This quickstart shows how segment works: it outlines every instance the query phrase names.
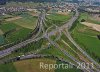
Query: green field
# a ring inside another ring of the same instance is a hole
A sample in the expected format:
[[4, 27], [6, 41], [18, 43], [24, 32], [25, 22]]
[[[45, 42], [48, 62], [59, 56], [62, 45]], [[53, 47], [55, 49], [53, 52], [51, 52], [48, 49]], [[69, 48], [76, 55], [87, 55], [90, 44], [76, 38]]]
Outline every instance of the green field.
[[17, 25], [27, 28], [35, 30], [34, 29], [36, 25], [37, 19], [37, 17], [33, 16], [29, 15], [31, 14], [25, 13], [23, 13], [18, 16], [22, 17], [23, 18], [16, 20], [10, 22], [17, 24], [15, 25]]
[[[16, 15], [15, 16], [12, 14], [13, 15], [9, 15], [2, 17], [0, 17], [4, 20], [0, 26], [0, 28], [5, 36], [4, 39], [5, 43], [7, 44], [8, 43], [20, 41], [24, 39], [29, 35], [32, 30], [34, 30], [34, 29], [36, 26], [37, 17], [31, 15], [26, 12], [24, 13], [19, 12], [21, 13], [16, 13]], [[23, 18], [21, 18], [16, 20], [7, 21], [3, 19], [8, 19], [11, 17], [9, 16], [13, 16], [10, 18], [14, 17], [19, 16]]]
[[6, 40], [10, 42], [18, 41], [19, 40], [20, 41], [26, 38], [27, 38], [27, 37], [32, 30], [24, 28], [20, 29], [18, 31], [14, 32], [13, 32], [7, 35]]
[[84, 19], [88, 22], [98, 24], [100, 24], [100, 21], [96, 20], [97, 19], [92, 18], [92, 16], [87, 13], [80, 13], [79, 20], [80, 22], [83, 18]]
[[[12, 63], [6, 64], [0, 64], [0, 72], [42, 72], [40, 71], [44, 72], [48, 72], [48, 70], [42, 69], [41, 70], [39, 64], [40, 66], [40, 62], [51, 64], [51, 63], [54, 64], [56, 63], [56, 61], [48, 59], [44, 59], [46, 58], [42, 59], [32, 59], [20, 61]], [[51, 70], [50, 71], [50, 72], [54, 72], [54, 69], [53, 69]]]
[[16, 29], [17, 27], [18, 26], [13, 23], [7, 23], [9, 22], [5, 23], [1, 25], [0, 24], [0, 28], [4, 33], [9, 31], [13, 29]]
[[57, 61], [50, 59], [44, 58], [40, 58], [42, 59], [32, 59], [20, 61], [12, 63], [6, 64], [1, 64], [0, 67], [0, 71], [3, 72], [83, 72], [75, 68], [69, 69], [63, 69], [62, 67], [58, 69], [54, 69], [54, 68], [50, 70], [48, 69], [40, 69], [40, 62], [43, 62], [45, 64], [62, 64], [62, 62]]
[[71, 13], [67, 15], [58, 14], [54, 13], [55, 14], [51, 14], [47, 16], [47, 21], [48, 19], [47, 24], [49, 26], [54, 25], [54, 24], [58, 26], [61, 26], [62, 25], [70, 19], [73, 14]]
[[[2, 30], [4, 34], [7, 33], [7, 34], [4, 38], [5, 43], [8, 43], [20, 41], [26, 38], [33, 29], [35, 28], [36, 24], [37, 17], [34, 17], [30, 15], [27, 13], [20, 13], [22, 14], [18, 14], [14, 15], [17, 16], [17, 15], [22, 17], [21, 19], [13, 20], [15, 21], [5, 22], [1, 25], [0, 24], [0, 29]], [[46, 70], [43, 70], [39, 69], [39, 62], [44, 61], [42, 62], [49, 63], [53, 63], [57, 64], [62, 63], [54, 60], [48, 59], [28, 59], [30, 60], [25, 60], [11, 63], [2, 65], [1, 63], [0, 67], [0, 71], [3, 72], [42, 72], [40, 71], [45, 72], [81, 72], [81, 71], [74, 68], [72, 69], [61, 69], [63, 68], [58, 69], [54, 69], [50, 71]], [[77, 27], [76, 27], [72, 30], [72, 34], [74, 38], [77, 42], [78, 43], [82, 46], [84, 50], [86, 50], [91, 53], [90, 54], [94, 53], [96, 55], [100, 57], [100, 52], [99, 54], [100, 48], [99, 49], [100, 42], [97, 38], [96, 35], [100, 33], [98, 32], [96, 32], [90, 29], [87, 28], [89, 27], [84, 26], [79, 23], [78, 22]], [[33, 52], [38, 49], [42, 48], [42, 46], [46, 44], [47, 43], [49, 43], [43, 39], [44, 40], [40, 40], [37, 42], [32, 43], [21, 49], [19, 49], [15, 52], [14, 52], [10, 55], [9, 55], [5, 58], [10, 57], [14, 57], [20, 55], [27, 54], [29, 52]], [[48, 27], [52, 25], [53, 24], [57, 24], [55, 25], [60, 26], [62, 25], [71, 18], [72, 14], [66, 15], [68, 16], [57, 14], [52, 14], [47, 17], [48, 18], [48, 22], [47, 23]], [[73, 62], [70, 58], [66, 56], [58, 49], [51, 45], [49, 48], [45, 48], [45, 49], [39, 52], [39, 54], [43, 54], [52, 55], [65, 59], [69, 60], [69, 61]], [[72, 55], [78, 57], [73, 53], [72, 52], [74, 51], [70, 51], [69, 47], [67, 47], [64, 43], [60, 42], [57, 42], [58, 44]], [[74, 47], [65, 36], [64, 34], [61, 39], [58, 41], [65, 40], [65, 42], [69, 44], [74, 50]], [[2, 43], [3, 41], [3, 37], [1, 35], [0, 39]], [[78, 20], [81, 20], [81, 16], [80, 19]], [[86, 19], [85, 16], [84, 18]], [[94, 42], [96, 43], [93, 43]]]
[[2, 15], [1, 14], [0, 19], [5, 19], [14, 17], [12, 15], [6, 14], [7, 15]]
[[55, 47], [51, 45], [50, 47], [40, 51], [39, 54], [52, 55], [56, 56], [60, 58], [62, 58], [69, 61], [74, 63], [73, 60], [72, 60], [62, 52], [57, 48], [55, 48]]
[[[100, 41], [97, 36], [98, 34], [99, 36], [100, 32], [95, 31], [90, 28], [83, 25], [79, 22], [78, 22], [77, 20], [76, 25], [71, 32], [72, 35], [75, 40], [83, 49], [87, 51], [89, 55], [93, 57], [95, 60], [99, 62], [100, 54]], [[83, 19], [85, 17], [83, 13], [83, 16], [80, 16], [79, 20], [80, 22], [80, 19]], [[93, 22], [93, 21], [92, 20], [92, 22]]]
[[13, 63], [8, 63], [10, 64], [0, 64], [0, 72], [17, 72], [15, 66], [14, 67]]
[[79, 58], [75, 52], [76, 51], [77, 52], [78, 51], [74, 45], [67, 39], [67, 37], [63, 34], [60, 40], [57, 41], [57, 42], [60, 46], [60, 47], [66, 51], [68, 53], [77, 59], [79, 59]]
[[[74, 68], [70, 68], [66, 69], [60, 68], [61, 69], [56, 69], [55, 72], [83, 72], [81, 70]], [[59, 64], [63, 63], [58, 61], [55, 63]]]
[[[15, 42], [15, 41], [21, 40], [27, 37], [30, 32], [32, 31], [31, 29], [24, 28], [12, 23], [7, 23], [7, 24], [4, 24], [0, 26], [1, 29], [4, 32], [4, 34], [6, 34], [6, 37], [4, 37], [6, 43]], [[10, 31], [10, 32], [9, 32]], [[6, 33], [7, 33], [7, 34]]]

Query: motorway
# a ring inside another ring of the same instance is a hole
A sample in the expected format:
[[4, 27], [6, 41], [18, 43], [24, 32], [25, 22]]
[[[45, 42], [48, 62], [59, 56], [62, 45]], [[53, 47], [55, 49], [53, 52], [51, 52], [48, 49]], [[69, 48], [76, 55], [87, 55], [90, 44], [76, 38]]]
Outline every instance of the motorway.
[[[73, 64], [76, 65], [76, 67], [78, 67], [78, 63], [82, 63], [81, 62], [71, 55], [62, 48], [55, 42], [50, 39], [49, 36], [46, 37], [50, 43], [54, 46], [56, 47], [54, 48], [58, 48], [61, 52], [67, 56], [77, 64]], [[95, 72], [91, 69], [81, 69], [85, 72], [88, 72], [86, 71], [91, 72]]]
[[[77, 19], [79, 15], [78, 11], [76, 9], [76, 13], [75, 16], [70, 19], [69, 22], [60, 27], [59, 26], [59, 30], [64, 31], [62, 30], [64, 29], [68, 30], [67, 31], [67, 34], [65, 34], [70, 41], [71, 41], [74, 46], [75, 44], [75, 46], [79, 51], [83, 53], [84, 57], [85, 56], [93, 63], [97, 66], [97, 68], [100, 67], [100, 65], [89, 56], [86, 52], [82, 50], [83, 49], [78, 46], [80, 45], [77, 45], [77, 44], [73, 39], [70, 34], [70, 32], [68, 32], [68, 31], [71, 27], [73, 24]], [[76, 62], [77, 62], [79, 61], [75, 60], [75, 58], [71, 56], [63, 50], [61, 50], [57, 44], [56, 44], [52, 41], [51, 40], [50, 38], [49, 40], [49, 36], [54, 35], [58, 30], [57, 29], [53, 31], [52, 30], [49, 34], [48, 32], [46, 37], [46, 34], [45, 36], [49, 41], [49, 42], [55, 46], [55, 47], [59, 48], [61, 51], [62, 52]], [[97, 71], [98, 72], [99, 72], [98, 68], [97, 70], [96, 68]], [[91, 72], [93, 72], [92, 69]]]
[[72, 26], [77, 19], [79, 15], [79, 13], [76, 9], [76, 15], [72, 18], [72, 22], [67, 23], [68, 27], [67, 25], [66, 32], [63, 31], [63, 32], [66, 36], [77, 49], [82, 53], [83, 53], [83, 55], [87, 57], [93, 64], [95, 64], [98, 69], [96, 69], [97, 71], [98, 72], [100, 71], [99, 68], [100, 70], [100, 65], [94, 60], [83, 50], [82, 49], [74, 40], [71, 36], [70, 32], [68, 31]]
[[39, 26], [39, 30], [37, 34], [33, 37], [31, 37], [31, 38], [24, 41], [13, 46], [4, 50], [0, 51], [0, 58], [2, 58], [10, 54], [14, 51], [20, 48], [22, 48], [28, 44], [32, 43], [33, 42], [37, 41], [43, 38], [43, 36], [39, 37], [38, 37], [41, 32], [42, 30], [43, 32], [43, 25], [45, 18], [45, 13], [43, 12], [41, 12], [38, 18], [37, 26], [38, 25]]
[[[68, 26], [68, 28], [66, 30], [66, 34], [64, 31], [64, 33], [74, 46], [79, 50], [81, 51], [79, 52], [81, 52], [92, 62], [98, 67], [100, 68], [100, 65], [94, 60], [83, 50], [82, 49], [74, 40], [71, 35], [69, 31], [67, 30], [69, 29], [70, 29], [73, 23], [69, 23]], [[76, 19], [74, 18], [76, 20], [78, 18], [78, 14], [79, 14], [77, 10], [76, 15]]]
[[[49, 38], [49, 36], [55, 34], [56, 31], [51, 32], [48, 34], [47, 32], [45, 36], [52, 45], [55, 46], [55, 48], [58, 48], [64, 54], [69, 57], [69, 58], [72, 59], [73, 61], [76, 62], [76, 65], [77, 63], [81, 63], [81, 62], [72, 56], [67, 52], [64, 49], [60, 48], [60, 46], [57, 43], [53, 41]], [[76, 16], [73, 17], [69, 22], [58, 29], [62, 31], [63, 29], [67, 28], [68, 29], [68, 28], [71, 28], [71, 26], [72, 26], [73, 22], [75, 22], [78, 17], [78, 13], [76, 13]], [[88, 71], [88, 72], [94, 72], [92, 69], [82, 69], [84, 72]], [[69, 24], [70, 24], [70, 25]], [[70, 26], [70, 27], [69, 26]]]
[[[43, 31], [43, 25], [44, 15], [39, 15], [42, 17], [38, 19], [40, 19], [39, 22], [40, 20], [39, 24], [40, 22], [40, 27], [39, 31], [36, 36], [35, 38], [31, 38], [27, 40], [15, 45], [11, 47], [6, 49], [7, 50], [0, 51], [0, 58], [2, 58], [10, 54], [14, 51], [20, 48], [22, 48], [28, 44], [33, 42], [36, 41], [37, 41], [45, 37], [46, 38], [48, 38], [47, 35], [50, 36], [55, 35], [55, 33], [56, 33], [60, 30], [60, 31], [64, 31], [62, 30], [67, 29], [67, 36], [71, 42], [75, 45], [77, 49], [81, 51], [86, 57], [98, 67], [100, 67], [98, 63], [97, 63], [89, 56], [88, 55], [85, 51], [81, 50], [83, 49], [78, 46], [80, 45], [77, 45], [77, 44], [73, 39], [68, 31], [68, 29], [70, 29], [72, 25], [77, 19], [79, 15], [78, 11], [76, 9], [76, 15], [71, 18], [68, 23], [64, 24], [63, 26], [59, 27], [59, 30], [57, 29], [54, 30], [48, 33], [46, 33], [43, 35], [37, 38], [36, 37], [41, 33], [39, 32]], [[74, 60], [76, 62], [78, 61], [72, 57], [68, 54], [64, 53], [69, 56], [70, 56], [70, 58]], [[49, 40], [51, 43], [55, 45], [54, 43]], [[63, 50], [62, 50], [63, 52], [65, 51]], [[57, 47], [58, 47], [58, 46], [57, 45]]]
[[[73, 24], [77, 19], [79, 15], [79, 13], [76, 9], [76, 15], [70, 19], [68, 23], [64, 24], [63, 26], [59, 28], [62, 32], [64, 28], [65, 30], [66, 28], [67, 33], [66, 31], [67, 34], [65, 34], [67, 37], [78, 50], [84, 54], [82, 55], [85, 55], [91, 62], [97, 66], [97, 68], [100, 68], [100, 65], [94, 60], [83, 50], [82, 49], [74, 40], [71, 36], [69, 31], [68, 31], [72, 26]], [[54, 33], [51, 32], [50, 35], [52, 35], [57, 31], [54, 32], [53, 30]]]
[[44, 19], [45, 15], [44, 17], [45, 14], [40, 13], [38, 20], [38, 23], [37, 23], [39, 27], [39, 31], [38, 32], [35, 36], [36, 37], [33, 37], [24, 41], [13, 46], [4, 50], [0, 51], [0, 58], [1, 58], [10, 54], [14, 51], [20, 48], [22, 48], [28, 44], [39, 40], [42, 38], [43, 38], [43, 36], [36, 38], [40, 33], [42, 31], [43, 21], [45, 18]]
[[60, 61], [68, 64], [68, 63], [76, 67], [78, 67], [76, 65], [69, 61], [61, 58], [59, 57], [57, 57], [53, 55], [48, 55], [36, 54], [32, 53], [34, 54], [23, 55], [19, 57], [9, 58], [11, 59], [4, 60], [4, 63], [14, 62], [22, 60], [31, 59], [36, 58], [34, 59], [39, 58], [37, 59], [44, 58], [52, 58], [58, 61]]
[[[46, 13], [45, 12], [41, 12], [39, 16], [38, 15], [37, 27], [36, 29], [40, 29], [39, 30], [35, 36], [35, 37], [34, 36], [34, 35], [31, 37], [35, 38], [37, 38], [42, 31], [44, 32], [43, 27], [45, 20]], [[33, 33], [34, 33], [34, 32], [33, 31]]]

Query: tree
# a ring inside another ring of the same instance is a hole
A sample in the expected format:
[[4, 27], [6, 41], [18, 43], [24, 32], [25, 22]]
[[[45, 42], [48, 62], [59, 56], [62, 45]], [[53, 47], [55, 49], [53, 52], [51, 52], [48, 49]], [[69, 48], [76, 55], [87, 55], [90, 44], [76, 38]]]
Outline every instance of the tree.
[[85, 19], [82, 19], [81, 22], [85, 22]]

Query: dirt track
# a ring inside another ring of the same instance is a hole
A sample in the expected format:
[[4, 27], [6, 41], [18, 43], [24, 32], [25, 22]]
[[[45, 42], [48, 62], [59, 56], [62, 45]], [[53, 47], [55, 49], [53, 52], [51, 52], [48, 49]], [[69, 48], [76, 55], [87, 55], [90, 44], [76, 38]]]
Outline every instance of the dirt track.
[[100, 33], [100, 25], [92, 23], [86, 22], [81, 22], [81, 24], [85, 25], [93, 29], [94, 30], [99, 31]]
[[29, 13], [33, 16], [38, 16], [38, 14], [34, 13]]
[[58, 12], [58, 14], [67, 15], [70, 13], [64, 12]]
[[13, 18], [6, 19], [6, 21], [11, 21], [16, 20], [21, 18], [23, 17], [18, 16], [17, 17], [13, 17]]

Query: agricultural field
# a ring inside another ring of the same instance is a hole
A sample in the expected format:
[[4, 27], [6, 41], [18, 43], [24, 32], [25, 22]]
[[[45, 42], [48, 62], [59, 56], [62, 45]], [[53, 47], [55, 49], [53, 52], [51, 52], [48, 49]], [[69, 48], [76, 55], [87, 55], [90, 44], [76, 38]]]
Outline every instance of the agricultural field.
[[11, 22], [16, 24], [17, 25], [30, 29], [34, 30], [34, 29], [36, 25], [37, 19], [38, 18], [27, 13], [23, 13], [25, 14], [22, 14], [19, 16], [23, 18], [21, 18], [16, 20], [11, 21]]
[[[32, 15], [26, 12], [24, 13], [15, 13], [13, 16], [13, 14], [1, 16], [0, 18], [4, 20], [1, 22], [0, 29], [0, 36], [1, 34], [0, 39], [3, 39], [1, 41], [3, 40], [4, 42], [3, 43], [7, 43], [5, 44], [10, 43], [17, 41], [25, 39], [30, 33], [31, 32], [35, 29], [37, 20], [37, 17], [36, 16], [32, 16]], [[1, 37], [2, 36], [4, 37]], [[0, 43], [2, 44], [1, 42]]]
[[[0, 71], [3, 72], [42, 72], [40, 71], [44, 72], [48, 72], [48, 70], [42, 69], [40, 69], [40, 62], [47, 63], [48, 64], [52, 64], [50, 63], [55, 64], [56, 62], [56, 61], [48, 59], [44, 59], [46, 58], [42, 59], [32, 59], [20, 61], [12, 63], [7, 64], [3, 64], [3, 66], [1, 63], [0, 67]], [[54, 72], [54, 68], [53, 70], [50, 70], [50, 72]]]
[[[82, 1], [82, 4], [80, 3], [81, 1], [76, 2], [72, 1], [52, 0], [42, 0], [41, 2], [38, 0], [12, 0], [6, 1], [7, 0], [1, 0], [0, 3], [0, 72], [86, 72], [92, 72], [98, 72], [99, 70], [98, 64], [100, 64], [100, 37], [99, 39], [100, 33], [100, 14], [96, 13], [94, 13], [95, 7], [91, 5], [92, 6], [87, 6], [91, 4], [90, 3]], [[87, 10], [91, 11], [93, 8], [93, 12], [89, 13], [88, 11], [86, 12], [81, 12], [81, 10]], [[100, 8], [96, 6], [96, 10]], [[81, 48], [83, 49], [81, 51], [80, 47]], [[87, 54], [85, 52], [86, 50]], [[4, 2], [6, 3], [1, 3]]]
[[73, 13], [70, 13], [66, 15], [54, 13], [55, 14], [51, 14], [47, 16], [47, 21], [48, 19], [47, 24], [48, 26], [52, 25], [56, 24], [54, 25], [60, 26], [64, 24], [66, 22], [72, 17]]
[[[71, 29], [71, 33], [76, 42], [85, 50], [86, 50], [88, 54], [92, 57], [98, 62], [100, 62], [98, 58], [100, 58], [100, 41], [97, 36], [98, 34], [99, 36], [100, 32], [95, 30], [92, 30], [94, 29], [90, 27], [85, 25], [81, 24], [81, 20], [84, 19], [87, 21], [85, 22], [89, 22], [93, 24], [96, 22], [94, 21], [89, 20], [89, 19], [89, 15], [87, 15], [84, 13], [82, 14], [81, 15], [78, 20], [75, 24], [76, 24], [72, 30]], [[98, 24], [100, 23], [95, 23]], [[87, 18], [86, 16], [87, 16], [88, 16]]]
[[94, 19], [95, 18], [91, 15], [87, 13], [81, 13], [79, 19], [80, 22], [83, 18], [84, 19], [88, 22], [98, 24], [100, 24], [100, 20]]
[[43, 62], [45, 64], [59, 64], [63, 63], [55, 60], [44, 58], [40, 58], [42, 59], [31, 59], [27, 60], [19, 61], [12, 63], [2, 65], [1, 63], [0, 67], [0, 71], [5, 72], [61, 72], [59, 71], [68, 72], [76, 72], [74, 71], [78, 72], [76, 71], [81, 72], [83, 71], [76, 69], [72, 68], [74, 69], [65, 69], [59, 68], [61, 69], [53, 69], [49, 70], [47, 69], [40, 69], [40, 62]]
[[100, 25], [98, 24], [91, 23], [87, 22], [81, 22], [81, 24], [82, 24], [89, 27], [90, 28], [96, 31], [100, 32]]
[[13, 63], [8, 63], [10, 64], [0, 64], [0, 71], [3, 72], [17, 72], [15, 67], [14, 67]]
[[[35, 72], [33, 71], [38, 72], [40, 72], [40, 70], [38, 66], [39, 66], [39, 62], [50, 63], [58, 64], [62, 63], [54, 60], [48, 59], [33, 59], [29, 60], [25, 60], [12, 63], [9, 64], [9, 63], [5, 65], [9, 65], [9, 67], [8, 66], [6, 70], [10, 71], [8, 72], [12, 72], [12, 71], [8, 70], [9, 68], [10, 66], [13, 67], [15, 68], [13, 70], [16, 72], [24, 72], [22, 71], [27, 72], [31, 71]], [[16, 52], [11, 54], [11, 55], [7, 57], [14, 57], [20, 55], [22, 55], [28, 52], [33, 51], [34, 53], [34, 51], [39, 49], [37, 48], [43, 47], [40, 45], [44, 45], [48, 43], [45, 41], [38, 41], [40, 42], [36, 42], [39, 44], [34, 43], [36, 44], [33, 44], [29, 45], [23, 49], [19, 49], [17, 52], [16, 54]], [[54, 55], [58, 57], [60, 57], [68, 60], [71, 61], [68, 57], [64, 55], [57, 49], [52, 46], [49, 47], [51, 48], [45, 48], [45, 49], [40, 51], [39, 54]], [[72, 72], [77, 71], [81, 72], [82, 71], [72, 68], [74, 69], [65, 69], [59, 68], [61, 69], [54, 69], [49, 71], [52, 72], [58, 72], [62, 70], [64, 72], [64, 71], [69, 72], [69, 71]], [[44, 69], [41, 71], [46, 72], [49, 70], [44, 70]], [[3, 70], [1, 70], [4, 72], [7, 72]], [[1, 67], [3, 66], [2, 64]], [[5, 67], [6, 69], [6, 66]]]
[[41, 62], [49, 64], [55, 64], [56, 62], [56, 61], [48, 59], [44, 59], [46, 58], [42, 59], [33, 59], [27, 60], [16, 62], [14, 63], [15, 69], [16, 67], [17, 72], [54, 72], [54, 69], [53, 69], [49, 71], [46, 69], [40, 69], [40, 62]]
[[[69, 69], [71, 68], [67, 69], [65, 69], [59, 68], [61, 69], [56, 69], [55, 72], [83, 72], [80, 70], [75, 68]], [[56, 61], [57, 64], [59, 64], [63, 62]]]

